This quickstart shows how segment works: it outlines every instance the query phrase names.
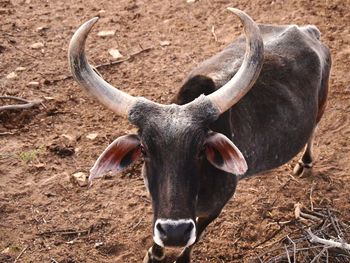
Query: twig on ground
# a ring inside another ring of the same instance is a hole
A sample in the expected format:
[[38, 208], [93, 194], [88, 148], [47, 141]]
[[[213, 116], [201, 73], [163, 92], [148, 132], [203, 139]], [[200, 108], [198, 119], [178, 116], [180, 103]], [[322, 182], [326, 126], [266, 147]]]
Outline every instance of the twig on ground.
[[321, 251], [321, 252], [316, 255], [312, 260], [310, 263], [314, 263], [315, 262], [322, 256], [324, 252], [328, 251], [327, 247], [324, 247]]
[[339, 228], [334, 219], [332, 216], [330, 209], [328, 207], [327, 211], [328, 217], [329, 217], [334, 230], [335, 230], [335, 231], [340, 239], [343, 236], [340, 229]]
[[16, 133], [10, 132], [0, 132], [0, 136], [8, 135], [12, 135]]
[[0, 106], [0, 111], [5, 110], [22, 109], [27, 109], [35, 106], [42, 103], [41, 101], [32, 101], [17, 97], [13, 96], [0, 96], [0, 99], [14, 100], [22, 102], [25, 102], [22, 104], [16, 104], [10, 105]]
[[330, 247], [342, 248], [343, 249], [350, 250], [350, 244], [338, 242], [336, 241], [324, 239], [319, 237], [312, 233], [310, 229], [307, 229], [307, 232], [311, 238], [310, 241], [310, 242], [315, 243], [319, 243], [327, 246]]
[[66, 235], [79, 235], [90, 234], [91, 230], [91, 228], [84, 230], [73, 230], [71, 229], [55, 230], [46, 231], [39, 233], [36, 234], [40, 236], [55, 234]]
[[54, 259], [55, 258], [50, 258], [51, 262], [52, 263], [60, 263]]
[[314, 181], [313, 180], [312, 185], [310, 189], [309, 199], [310, 201], [310, 208], [312, 212], [314, 209], [313, 202], [313, 198], [312, 196], [315, 185]]
[[141, 217], [139, 221], [133, 226], [132, 225], [131, 230], [135, 230], [133, 229], [137, 228], [138, 224], [139, 226], [143, 220], [143, 217]]
[[16, 263], [19, 259], [24, 253], [27, 249], [28, 247], [28, 245], [25, 247], [24, 248], [16, 258], [14, 261], [14, 263]]
[[120, 60], [113, 61], [106, 63], [100, 64], [93, 67], [96, 69], [98, 69], [106, 67], [113, 65], [119, 64], [123, 62], [127, 61], [142, 53], [148, 52], [153, 49], [155, 48], [153, 47], [149, 47], [140, 50], [129, 55], [125, 58]]
[[273, 232], [272, 235], [271, 235], [266, 239], [253, 247], [254, 249], [259, 247], [269, 241], [273, 239], [281, 232], [282, 232], [285, 227], [285, 225], [281, 225], [283, 226], [280, 226], [280, 228]]
[[289, 175], [291, 179], [292, 180], [300, 184], [300, 181], [291, 174], [289, 174]]
[[14, 48], [20, 51], [26, 55], [31, 57], [35, 59], [39, 59], [37, 57], [20, 48], [15, 46], [8, 38], [7, 40], [8, 44], [12, 46]]
[[211, 29], [211, 32], [214, 37], [216, 43], [217, 41], [218, 43], [218, 39], [217, 36], [215, 32], [215, 26], [213, 25]]
[[291, 263], [291, 261], [288, 249], [286, 245], [284, 245], [285, 251], [287, 256], [288, 262], [289, 263]]
[[315, 221], [319, 221], [317, 222], [324, 220], [321, 218], [319, 218], [310, 214], [306, 213], [305, 213], [301, 211], [300, 213], [300, 217], [305, 219], [309, 219]]
[[[100, 75], [97, 69], [104, 68], [114, 65], [122, 63], [129, 60], [142, 53], [149, 52], [149, 51], [154, 49], [154, 47], [148, 47], [140, 50], [129, 55], [125, 58], [118, 60], [113, 61], [93, 66], [94, 70], [96, 71], [98, 75]], [[54, 83], [70, 79], [74, 76], [70, 75], [62, 78], [51, 80], [50, 79], [50, 83]]]
[[292, 243], [293, 247], [293, 262], [296, 263], [296, 244], [289, 236], [288, 234], [286, 237], [289, 241], [290, 242]]

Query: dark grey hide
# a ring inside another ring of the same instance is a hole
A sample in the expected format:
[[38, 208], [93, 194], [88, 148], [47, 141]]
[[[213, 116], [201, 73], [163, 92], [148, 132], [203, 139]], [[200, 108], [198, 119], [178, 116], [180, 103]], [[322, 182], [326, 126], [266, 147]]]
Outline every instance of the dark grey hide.
[[[230, 138], [243, 154], [248, 164], [248, 170], [241, 178], [253, 175], [282, 165], [298, 154], [307, 143], [323, 113], [326, 102], [331, 61], [329, 49], [319, 40], [320, 34], [317, 28], [309, 25], [308, 27], [259, 25], [264, 41], [264, 64], [258, 79], [253, 87], [239, 102], [213, 122], [216, 117], [209, 105], [200, 109], [200, 117], [197, 111], [178, 112], [176, 106], [153, 106], [138, 104], [131, 112], [129, 120], [140, 127], [140, 138], [149, 150], [146, 159], [144, 171], [152, 198], [155, 218], [192, 218], [199, 217], [202, 221], [202, 226], [198, 226], [197, 234], [201, 233], [208, 224], [219, 215], [220, 211], [235, 192], [238, 178], [214, 167], [200, 154], [207, 134], [211, 131], [219, 132]], [[210, 94], [230, 80], [240, 67], [245, 51], [245, 43], [243, 35], [220, 53], [204, 62], [191, 72], [189, 77], [174, 99], [174, 103], [183, 105], [193, 100], [202, 94]], [[190, 249], [186, 249], [177, 262], [189, 262]], [[159, 246], [152, 249], [159, 252]], [[153, 258], [150, 262], [159, 262]]]
[[[327, 97], [328, 83], [331, 61], [329, 49], [319, 39], [320, 34], [317, 28], [313, 26], [300, 27], [294, 26], [281, 26], [259, 25], [264, 42], [264, 64], [257, 81], [250, 91], [238, 103], [211, 125], [212, 130], [223, 133], [233, 141], [242, 152], [248, 164], [248, 170], [244, 177], [277, 167], [287, 162], [298, 153], [306, 144], [323, 113]], [[219, 88], [233, 77], [238, 69], [244, 56], [245, 46], [244, 36], [237, 40], [220, 53], [205, 61], [191, 72], [188, 79], [180, 90], [174, 102], [180, 104], [185, 104], [203, 93], [208, 94]]]

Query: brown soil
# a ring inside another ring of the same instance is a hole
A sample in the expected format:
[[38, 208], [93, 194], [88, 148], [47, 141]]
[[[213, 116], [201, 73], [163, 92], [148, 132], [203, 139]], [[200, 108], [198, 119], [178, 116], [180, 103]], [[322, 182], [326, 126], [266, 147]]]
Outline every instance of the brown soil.
[[[293, 180], [290, 175], [297, 158], [276, 170], [240, 182], [235, 199], [229, 202], [221, 215], [208, 229], [207, 234], [194, 250], [193, 262], [256, 262], [259, 255], [269, 250], [274, 243], [297, 230], [291, 225], [286, 225], [280, 230], [279, 222], [291, 220], [294, 216], [294, 204], [298, 202], [309, 208], [311, 198], [315, 207], [330, 207], [337, 211], [339, 218], [345, 222], [350, 222], [350, 120], [349, 116], [350, 102], [349, 72], [350, 66], [350, 2], [346, 0], [320, 1], [292, 0], [213, 1], [205, 0], [188, 3], [184, 0], [168, 1], [156, 0], [82, 1], [0, 0], [0, 95], [12, 95], [30, 99], [43, 99], [43, 104], [34, 109], [18, 112], [0, 112], [0, 244], [0, 262], [13, 262], [23, 250], [18, 262], [140, 262], [151, 243], [151, 207], [140, 173], [140, 163], [120, 175], [96, 182], [90, 189], [72, 184], [69, 176], [78, 171], [87, 172], [103, 149], [117, 136], [135, 131], [135, 127], [98, 104], [71, 79], [59, 80], [69, 75], [67, 60], [67, 46], [74, 31], [83, 21], [100, 14], [101, 18], [89, 39], [87, 46], [90, 62], [95, 65], [109, 62], [108, 48], [118, 48], [124, 56], [151, 46], [155, 48], [121, 64], [99, 69], [105, 79], [133, 95], [143, 96], [164, 103], [169, 102], [188, 72], [199, 62], [220, 50], [242, 32], [238, 20], [224, 9], [230, 5], [244, 10], [258, 22], [271, 23], [315, 24], [323, 34], [322, 38], [331, 48], [333, 60], [328, 107], [318, 129], [315, 146], [316, 162], [312, 176]], [[116, 36], [103, 39], [96, 35], [99, 30], [116, 29]], [[27, 68], [14, 79], [5, 78], [19, 66]], [[30, 49], [31, 44], [43, 42], [44, 48]], [[39, 81], [39, 87], [26, 86], [31, 81]], [[85, 136], [98, 132], [97, 139], [91, 140]], [[170, 41], [170, 46], [161, 46], [160, 41]], [[213, 38], [212, 27], [214, 27], [218, 42]]]

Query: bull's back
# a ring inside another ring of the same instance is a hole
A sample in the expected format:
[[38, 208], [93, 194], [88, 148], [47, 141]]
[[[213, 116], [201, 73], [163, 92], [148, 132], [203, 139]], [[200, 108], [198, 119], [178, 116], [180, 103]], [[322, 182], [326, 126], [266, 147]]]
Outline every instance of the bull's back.
[[249, 93], [236, 105], [231, 109], [231, 116], [233, 135], [233, 140], [241, 150], [247, 159], [249, 169], [247, 175], [253, 174], [274, 168], [288, 161], [302, 149], [310, 137], [320, 117], [320, 110], [325, 104], [330, 66], [330, 60], [328, 48], [319, 41], [320, 34], [317, 28], [313, 26], [300, 27], [294, 26], [283, 27], [261, 26], [265, 47], [265, 54], [264, 65], [257, 81]]
[[[319, 41], [320, 34], [317, 28], [313, 26], [300, 27], [296, 26], [283, 26], [259, 25], [264, 43], [264, 64], [258, 79], [250, 91], [231, 109], [230, 114], [225, 114], [212, 126], [213, 130], [224, 133], [232, 139], [244, 154], [249, 167], [247, 175], [274, 168], [288, 161], [301, 150], [312, 133], [320, 114], [320, 105], [324, 105], [327, 92], [327, 86], [330, 67], [330, 57], [328, 48]], [[192, 71], [177, 96], [176, 102], [185, 103], [202, 94], [207, 94], [219, 88], [232, 78], [239, 68], [242, 62], [245, 50], [245, 37], [240, 37], [221, 52], [205, 61]], [[195, 80], [200, 78], [200, 82]]]

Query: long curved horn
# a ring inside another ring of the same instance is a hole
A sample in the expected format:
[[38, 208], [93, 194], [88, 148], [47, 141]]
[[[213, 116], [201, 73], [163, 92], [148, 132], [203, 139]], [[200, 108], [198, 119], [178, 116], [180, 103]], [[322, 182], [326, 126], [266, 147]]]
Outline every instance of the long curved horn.
[[87, 61], [85, 54], [85, 43], [88, 35], [91, 29], [98, 19], [97, 16], [80, 26], [73, 36], [70, 42], [68, 54], [71, 71], [76, 81], [103, 104], [121, 116], [127, 116], [130, 108], [135, 102], [136, 98], [115, 88], [102, 79], [92, 68]]
[[248, 92], [255, 82], [259, 75], [262, 67], [264, 55], [264, 50], [263, 41], [257, 24], [244, 12], [234, 8], [227, 8], [239, 17], [243, 24], [246, 37], [246, 53], [243, 62], [238, 71], [230, 81], [213, 93], [207, 96], [218, 108], [221, 114], [229, 109], [236, 103]]

